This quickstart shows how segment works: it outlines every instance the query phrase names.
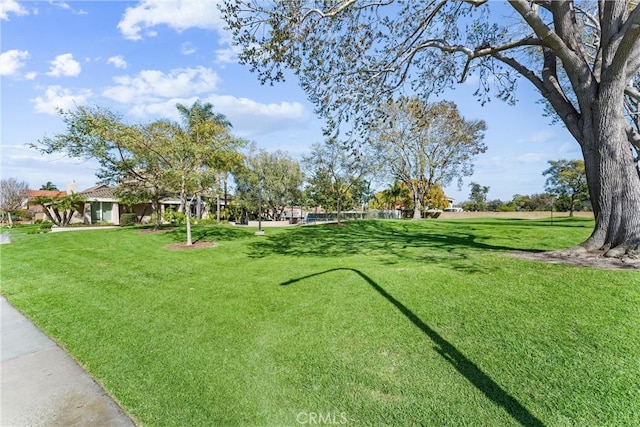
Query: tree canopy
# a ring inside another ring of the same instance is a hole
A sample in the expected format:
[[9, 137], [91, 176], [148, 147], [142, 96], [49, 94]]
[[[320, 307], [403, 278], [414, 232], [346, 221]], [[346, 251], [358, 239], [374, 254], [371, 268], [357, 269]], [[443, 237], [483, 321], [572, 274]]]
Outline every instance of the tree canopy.
[[340, 144], [333, 142], [326, 142], [323, 144], [317, 143], [313, 145], [311, 154], [305, 157], [303, 161], [308, 171], [307, 186], [306, 191], [308, 197], [313, 204], [336, 210], [338, 223], [341, 219], [341, 213], [347, 204], [362, 203], [369, 198], [369, 180], [378, 168], [379, 163], [375, 160], [371, 151], [356, 152], [347, 150]]
[[[100, 167], [96, 174], [102, 183], [118, 184], [118, 194], [129, 201], [151, 199], [155, 211], [156, 227], [159, 219], [159, 200], [162, 195], [179, 195], [183, 208], [187, 202], [187, 195], [193, 196], [215, 185], [218, 173], [238, 161], [237, 151], [245, 142], [230, 134], [230, 124], [223, 115], [214, 112], [212, 105], [197, 101], [191, 106], [176, 105], [183, 121], [158, 120], [149, 123], [137, 124], [126, 123], [121, 116], [104, 108], [79, 106], [74, 110], [60, 112], [66, 127], [66, 132], [44, 138], [31, 145], [45, 153], [62, 152], [72, 157], [97, 159]], [[188, 232], [187, 243], [191, 240]]]
[[275, 220], [282, 219], [285, 207], [301, 200], [301, 188], [304, 181], [304, 176], [299, 163], [288, 154], [280, 150], [269, 152], [263, 150], [255, 151], [246, 156], [246, 164], [244, 169], [239, 171], [236, 175], [237, 196], [248, 206], [257, 206], [259, 190], [261, 202], [267, 207], [263, 212], [269, 218]]
[[422, 201], [433, 185], [448, 186], [456, 177], [460, 184], [463, 176], [470, 176], [473, 172], [473, 160], [477, 155], [487, 150], [483, 142], [486, 125], [482, 120], [466, 120], [461, 116], [455, 103], [444, 101], [427, 105], [416, 98], [402, 97], [379, 106], [380, 118], [370, 123], [368, 136], [376, 151], [393, 177], [400, 179], [409, 189], [413, 197], [414, 219], [422, 219]]
[[549, 161], [550, 167], [543, 172], [543, 175], [547, 176], [545, 187], [546, 191], [560, 198], [564, 198], [568, 199], [570, 216], [572, 217], [577, 203], [589, 199], [589, 194], [585, 170], [585, 166], [583, 160], [567, 160], [563, 159], [556, 161]]

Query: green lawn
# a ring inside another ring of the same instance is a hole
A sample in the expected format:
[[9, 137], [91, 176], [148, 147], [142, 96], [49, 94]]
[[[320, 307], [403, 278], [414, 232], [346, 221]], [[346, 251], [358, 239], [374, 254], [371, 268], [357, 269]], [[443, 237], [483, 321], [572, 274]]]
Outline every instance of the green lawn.
[[219, 242], [215, 248], [175, 251], [162, 246], [185, 239], [183, 229], [162, 234], [142, 234], [132, 228], [45, 234], [12, 233], [13, 244], [1, 246], [2, 293], [77, 358], [142, 425], [154, 426], [347, 424], [354, 425], [547, 425], [551, 426], [640, 425], [640, 272], [612, 271], [541, 263], [509, 257], [511, 250], [546, 250], [572, 246], [588, 237], [594, 222], [582, 219], [543, 220], [361, 221], [338, 227], [329, 225], [267, 230], [266, 236], [256, 236], [251, 229], [221, 226], [194, 228], [194, 238]]

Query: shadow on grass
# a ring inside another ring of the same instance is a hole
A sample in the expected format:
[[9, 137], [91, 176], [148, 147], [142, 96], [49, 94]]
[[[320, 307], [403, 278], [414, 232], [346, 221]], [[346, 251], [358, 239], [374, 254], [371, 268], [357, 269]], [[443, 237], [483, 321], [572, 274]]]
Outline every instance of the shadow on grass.
[[[197, 226], [193, 225], [192, 228], [192, 238], [193, 242], [204, 241], [228, 241], [237, 240], [253, 236], [253, 231], [225, 225]], [[181, 226], [172, 231], [174, 240], [179, 241], [186, 241], [186, 226]]]
[[384, 262], [393, 264], [399, 260], [412, 260], [418, 262], [437, 262], [468, 261], [472, 252], [528, 250], [528, 248], [515, 244], [508, 246], [490, 243], [491, 238], [484, 236], [473, 228], [459, 223], [417, 223], [411, 222], [366, 220], [347, 222], [341, 228], [330, 224], [302, 227], [286, 232], [268, 236], [264, 239], [250, 243], [248, 256], [255, 258], [259, 258], [274, 254], [292, 256], [337, 257], [352, 255], [369, 255], [382, 257]]
[[515, 420], [525, 426], [544, 426], [543, 422], [534, 415], [516, 399], [512, 396], [454, 346], [423, 321], [407, 307], [394, 297], [368, 276], [359, 270], [351, 268], [334, 268], [287, 281], [279, 285], [288, 286], [306, 279], [330, 273], [336, 271], [350, 271], [356, 273], [376, 291], [394, 306], [409, 320], [436, 344], [435, 350], [463, 376], [490, 400], [495, 404], [501, 407]]
[[550, 231], [554, 228], [593, 228], [594, 224], [594, 220], [589, 218], [581, 217], [577, 217], [539, 218], [535, 219], [513, 218], [488, 218], [472, 220], [468, 219], [451, 219], [437, 220], [440, 222], [450, 224], [464, 224], [468, 226], [492, 226], [490, 225], [507, 226], [513, 228], [518, 228], [522, 227], [529, 228], [537, 228], [546, 229]]

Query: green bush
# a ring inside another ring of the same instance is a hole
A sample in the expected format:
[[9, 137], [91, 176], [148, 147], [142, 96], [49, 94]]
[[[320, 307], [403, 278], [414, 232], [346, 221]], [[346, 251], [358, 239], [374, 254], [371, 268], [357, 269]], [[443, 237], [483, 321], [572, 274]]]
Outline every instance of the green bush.
[[198, 225], [215, 225], [218, 223], [215, 217], [206, 217], [208, 218], [203, 218], [198, 221]]
[[137, 214], [133, 213], [123, 213], [120, 217], [120, 225], [123, 226], [132, 226], [136, 224], [137, 222]]
[[186, 222], [186, 214], [182, 212], [177, 212], [172, 209], [167, 209], [164, 213], [164, 220], [170, 223], [178, 225], [184, 225]]
[[53, 222], [47, 221], [42, 221], [39, 225], [39, 229], [49, 231], [53, 226], [54, 225]]

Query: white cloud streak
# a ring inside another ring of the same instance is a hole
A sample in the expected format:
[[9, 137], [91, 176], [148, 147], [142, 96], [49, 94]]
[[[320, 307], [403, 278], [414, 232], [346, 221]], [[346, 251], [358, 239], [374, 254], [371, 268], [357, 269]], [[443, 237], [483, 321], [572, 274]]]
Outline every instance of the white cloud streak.
[[215, 89], [219, 81], [218, 75], [211, 69], [202, 66], [194, 68], [175, 69], [167, 73], [157, 70], [144, 70], [135, 76], [118, 76], [113, 79], [116, 85], [103, 90], [103, 96], [124, 104], [134, 103], [157, 102], [164, 98], [196, 95], [209, 92]]

